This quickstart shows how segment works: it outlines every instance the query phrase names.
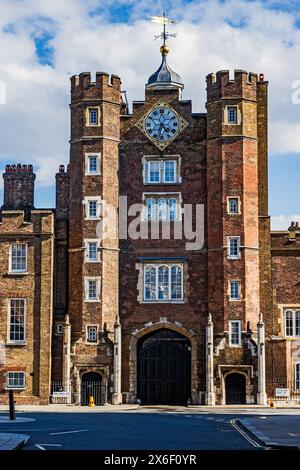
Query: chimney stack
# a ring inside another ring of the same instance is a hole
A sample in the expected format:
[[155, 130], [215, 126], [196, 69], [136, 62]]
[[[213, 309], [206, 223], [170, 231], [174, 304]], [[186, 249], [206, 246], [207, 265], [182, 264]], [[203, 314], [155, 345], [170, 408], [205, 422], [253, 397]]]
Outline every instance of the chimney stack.
[[22, 210], [27, 211], [34, 208], [34, 183], [36, 176], [33, 172], [33, 167], [30, 165], [12, 164], [14, 165], [6, 165], [5, 172], [3, 175], [4, 181], [4, 203], [2, 207], [3, 210]]

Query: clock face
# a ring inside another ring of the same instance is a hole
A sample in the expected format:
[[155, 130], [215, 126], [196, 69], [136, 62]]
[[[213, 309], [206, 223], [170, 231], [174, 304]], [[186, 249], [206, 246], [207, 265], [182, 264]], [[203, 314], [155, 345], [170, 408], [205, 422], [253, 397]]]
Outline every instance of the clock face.
[[141, 117], [137, 123], [135, 124], [144, 135], [155, 145], [162, 151], [190, 124], [165, 100], [161, 98], [145, 115]]
[[145, 130], [148, 135], [152, 138], [160, 142], [164, 142], [172, 140], [178, 131], [179, 124], [177, 115], [170, 108], [164, 107], [157, 107], [149, 113], [145, 121]]

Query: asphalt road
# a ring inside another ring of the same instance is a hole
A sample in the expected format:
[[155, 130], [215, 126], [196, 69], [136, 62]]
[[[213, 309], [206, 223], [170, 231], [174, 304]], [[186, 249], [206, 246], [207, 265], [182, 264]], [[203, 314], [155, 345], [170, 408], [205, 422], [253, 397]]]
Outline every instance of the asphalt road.
[[235, 429], [231, 422], [238, 415], [202, 414], [162, 412], [156, 411], [149, 413], [140, 412], [134, 413], [130, 412], [88, 413], [21, 413], [22, 417], [33, 417], [36, 421], [14, 424], [0, 424], [0, 432], [16, 432], [32, 436], [27, 445], [22, 448], [23, 451], [30, 450], [148, 450], [251, 450], [257, 449]]

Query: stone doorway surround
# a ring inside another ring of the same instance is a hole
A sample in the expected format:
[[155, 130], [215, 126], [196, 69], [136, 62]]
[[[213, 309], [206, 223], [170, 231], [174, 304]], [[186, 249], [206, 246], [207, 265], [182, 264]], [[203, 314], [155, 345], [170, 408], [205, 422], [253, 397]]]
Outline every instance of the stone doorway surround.
[[109, 366], [93, 365], [86, 365], [80, 364], [82, 365], [74, 365], [73, 374], [72, 373], [73, 378], [72, 383], [73, 383], [72, 398], [72, 403], [77, 405], [81, 405], [81, 386], [82, 376], [87, 373], [92, 372], [96, 373], [101, 375], [102, 379], [102, 384], [108, 383], [110, 376], [109, 370]]
[[[221, 402], [218, 404], [226, 405], [226, 376], [232, 373], [236, 373], [244, 375], [246, 380], [246, 404], [255, 404], [255, 396], [252, 383], [251, 384], [251, 379], [253, 379], [253, 365], [218, 365], [218, 374], [220, 379], [221, 389]], [[219, 398], [220, 394], [218, 394], [217, 398]]]
[[191, 329], [188, 330], [182, 326], [182, 324], [178, 322], [171, 322], [166, 319], [161, 319], [159, 322], [145, 324], [143, 328], [134, 330], [131, 334], [131, 338], [129, 348], [129, 382], [130, 380], [129, 388], [129, 403], [136, 403], [137, 397], [137, 344], [139, 339], [143, 337], [143, 336], [160, 329], [169, 329], [177, 332], [189, 339], [191, 344], [191, 399], [193, 404], [200, 404], [200, 395], [198, 392], [198, 366], [197, 337], [195, 332]]

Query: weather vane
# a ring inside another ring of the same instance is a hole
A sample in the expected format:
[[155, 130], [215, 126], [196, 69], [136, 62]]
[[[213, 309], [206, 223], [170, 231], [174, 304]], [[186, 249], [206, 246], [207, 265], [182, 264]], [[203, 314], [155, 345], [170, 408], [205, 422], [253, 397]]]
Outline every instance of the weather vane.
[[166, 46], [166, 40], [170, 37], [175, 37], [178, 35], [169, 33], [166, 29], [166, 25], [170, 23], [172, 23], [173, 24], [177, 22], [166, 17], [166, 13], [164, 12], [163, 11], [163, 16], [154, 16], [150, 17], [150, 21], [154, 23], [157, 23], [163, 25], [163, 32], [154, 36], [155, 40], [159, 39], [163, 39], [163, 46]]

